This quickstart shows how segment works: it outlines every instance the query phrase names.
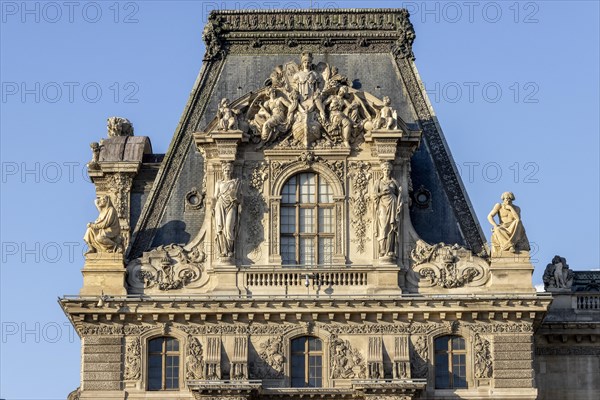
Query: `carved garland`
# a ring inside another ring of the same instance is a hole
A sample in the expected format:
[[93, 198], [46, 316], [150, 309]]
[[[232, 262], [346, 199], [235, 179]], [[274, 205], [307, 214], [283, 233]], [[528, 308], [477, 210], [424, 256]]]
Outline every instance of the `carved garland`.
[[134, 337], [129, 343], [126, 348], [125, 363], [125, 367], [124, 380], [138, 380], [141, 375], [141, 345], [139, 337]]
[[357, 244], [357, 251], [362, 254], [365, 250], [366, 242], [370, 240], [367, 234], [367, 228], [372, 221], [365, 217], [367, 213], [369, 201], [368, 192], [368, 187], [371, 177], [370, 164], [360, 161], [355, 162], [351, 162], [349, 166], [351, 171], [350, 176], [352, 179], [352, 192], [354, 195], [349, 199], [354, 217], [350, 220], [354, 233], [355, 239], [351, 240]]

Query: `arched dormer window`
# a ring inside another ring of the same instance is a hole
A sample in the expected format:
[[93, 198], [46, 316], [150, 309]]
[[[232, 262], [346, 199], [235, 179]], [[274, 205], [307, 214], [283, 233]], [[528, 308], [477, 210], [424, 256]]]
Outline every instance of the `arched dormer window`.
[[334, 251], [334, 209], [333, 190], [327, 181], [316, 173], [301, 173], [290, 178], [283, 187], [281, 205], [281, 255], [283, 264], [299, 264], [303, 265], [326, 264], [331, 263]]
[[148, 345], [148, 390], [179, 390], [180, 349], [179, 341], [171, 337], [160, 337], [149, 340]]
[[464, 337], [456, 336], [452, 336], [449, 335], [436, 338], [434, 343], [435, 357], [435, 389], [450, 389], [467, 388], [466, 369], [466, 349]]
[[292, 387], [322, 387], [323, 383], [323, 345], [321, 340], [315, 337], [305, 336], [291, 340], [291, 365], [290, 374]]

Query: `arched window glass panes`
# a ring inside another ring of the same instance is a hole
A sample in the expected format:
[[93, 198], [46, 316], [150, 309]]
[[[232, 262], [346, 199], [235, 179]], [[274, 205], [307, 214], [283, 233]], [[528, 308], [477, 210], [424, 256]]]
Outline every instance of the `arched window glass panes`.
[[281, 253], [283, 264], [299, 264], [304, 265], [327, 264], [332, 262], [334, 241], [334, 214], [333, 192], [331, 187], [325, 179], [314, 173], [303, 173], [290, 178], [283, 188], [281, 204]]
[[148, 390], [175, 390], [179, 389], [179, 370], [180, 358], [179, 341], [171, 337], [160, 337], [150, 340], [148, 344]]
[[466, 373], [466, 352], [465, 341], [462, 337], [456, 336], [443, 336], [435, 339], [434, 345], [435, 349], [435, 385], [436, 389], [446, 389], [467, 388]]
[[322, 367], [323, 359], [323, 354], [322, 341], [318, 338], [306, 336], [294, 339], [291, 343], [291, 387], [322, 387], [323, 382], [323, 371]]

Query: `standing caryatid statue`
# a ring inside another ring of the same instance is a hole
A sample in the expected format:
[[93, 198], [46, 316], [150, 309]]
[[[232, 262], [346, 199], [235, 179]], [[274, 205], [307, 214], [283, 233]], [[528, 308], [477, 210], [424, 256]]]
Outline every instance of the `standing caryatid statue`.
[[85, 255], [100, 252], [107, 252], [111, 253], [123, 251], [121, 244], [121, 230], [117, 211], [112, 204], [110, 197], [107, 195], [97, 197], [95, 204], [99, 211], [99, 216], [95, 221], [87, 224], [87, 230], [84, 236], [84, 240], [88, 245], [89, 248]]
[[391, 163], [387, 161], [381, 164], [383, 176], [375, 182], [374, 191], [376, 213], [375, 218], [376, 237], [378, 242], [378, 252], [380, 258], [394, 258], [397, 256], [396, 249], [399, 238], [402, 201], [401, 195], [402, 191], [401, 187], [395, 179], [391, 175], [393, 167]]
[[[492, 255], [497, 255], [503, 252], [517, 253], [521, 251], [530, 251], [530, 246], [521, 219], [519, 207], [513, 204], [515, 197], [512, 192], [504, 192], [501, 197], [503, 203], [497, 203], [488, 216], [488, 221], [493, 225], [491, 238], [492, 244]], [[496, 222], [494, 218], [497, 214], [499, 222]]]
[[234, 248], [235, 242], [239, 228], [241, 197], [241, 182], [239, 178], [232, 178], [233, 167], [233, 163], [229, 162], [223, 162], [222, 167], [223, 179], [216, 182], [215, 195], [214, 217], [216, 233], [216, 245], [218, 254], [222, 257], [229, 258], [234, 255]]

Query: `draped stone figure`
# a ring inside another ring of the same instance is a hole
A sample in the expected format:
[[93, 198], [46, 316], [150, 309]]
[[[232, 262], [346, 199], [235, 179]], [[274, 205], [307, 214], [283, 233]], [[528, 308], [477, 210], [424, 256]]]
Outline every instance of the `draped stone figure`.
[[381, 164], [383, 176], [375, 182], [374, 191], [376, 213], [375, 220], [376, 236], [378, 243], [378, 251], [380, 257], [388, 257], [393, 258], [397, 256], [396, 251], [396, 245], [399, 238], [400, 220], [402, 203], [401, 194], [401, 187], [395, 179], [391, 177], [392, 165], [389, 161]]
[[[492, 244], [492, 254], [505, 251], [513, 253], [521, 251], [530, 251], [530, 246], [520, 216], [520, 208], [513, 204], [515, 197], [512, 192], [504, 192], [501, 197], [503, 203], [497, 203], [488, 216], [488, 221], [493, 225], [491, 238]], [[498, 224], [493, 218], [498, 215]]]
[[241, 200], [241, 182], [239, 178], [232, 178], [233, 165], [230, 161], [222, 164], [223, 179], [217, 182], [215, 190], [215, 196], [214, 217], [216, 232], [216, 245], [218, 254], [222, 257], [232, 257], [234, 254], [234, 245], [239, 228], [239, 223]]
[[84, 236], [84, 240], [88, 245], [89, 248], [85, 255], [98, 252], [122, 252], [121, 241], [121, 230], [117, 211], [114, 207], [109, 196], [105, 195], [99, 197], [94, 201], [99, 211], [99, 216], [95, 221], [87, 224], [87, 230]]

